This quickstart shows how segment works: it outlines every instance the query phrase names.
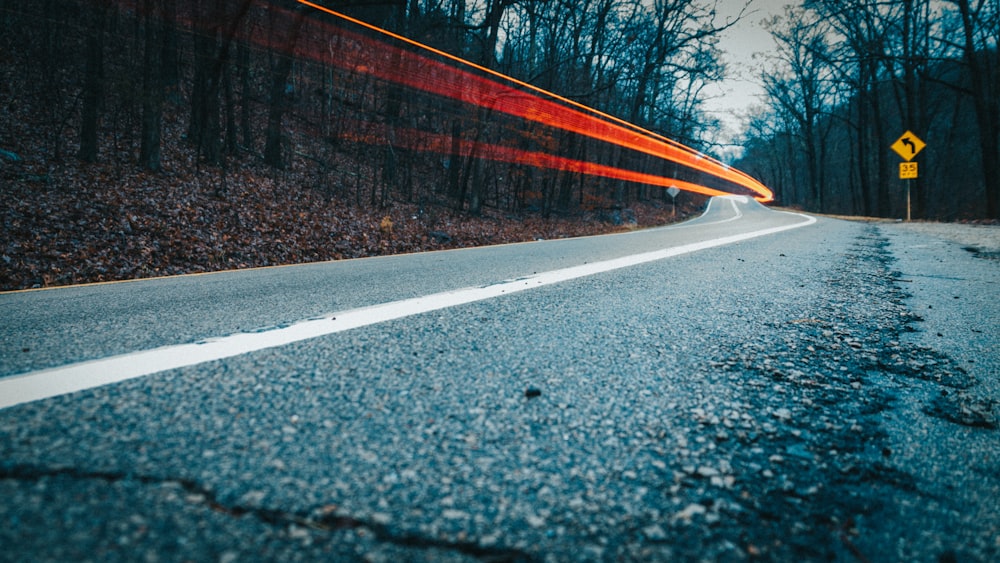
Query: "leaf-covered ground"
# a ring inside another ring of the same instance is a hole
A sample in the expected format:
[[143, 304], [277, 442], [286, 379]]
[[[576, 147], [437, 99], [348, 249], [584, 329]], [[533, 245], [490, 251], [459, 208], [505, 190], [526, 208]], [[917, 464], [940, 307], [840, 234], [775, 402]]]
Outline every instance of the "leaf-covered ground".
[[0, 235], [0, 291], [351, 258], [594, 234], [665, 223], [670, 220], [670, 205], [659, 201], [631, 206], [636, 221], [617, 226], [595, 212], [563, 218], [519, 217], [488, 210], [480, 218], [456, 213], [443, 206], [395, 203], [385, 208], [364, 208], [341, 196], [304, 185], [303, 174], [273, 171], [248, 157], [223, 176], [221, 170], [171, 163], [175, 172], [148, 175], [120, 162], [84, 166], [71, 160], [59, 166], [36, 166], [26, 159], [0, 162], [3, 231]]

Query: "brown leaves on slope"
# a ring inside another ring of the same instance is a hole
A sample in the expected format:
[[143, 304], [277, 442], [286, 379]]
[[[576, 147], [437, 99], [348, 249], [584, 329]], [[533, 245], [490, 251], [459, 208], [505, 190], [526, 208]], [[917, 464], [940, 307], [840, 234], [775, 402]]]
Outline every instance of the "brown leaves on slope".
[[[329, 260], [584, 235], [621, 229], [595, 220], [520, 218], [498, 215], [474, 218], [436, 208], [429, 210], [395, 202], [390, 209], [364, 209], [303, 185], [301, 178], [250, 163], [223, 177], [219, 171], [155, 175], [133, 172], [122, 175], [111, 165], [80, 166], [42, 174], [6, 171], [0, 242], [0, 291]], [[645, 206], [637, 215], [641, 224], [664, 223], [669, 216], [669, 207]]]

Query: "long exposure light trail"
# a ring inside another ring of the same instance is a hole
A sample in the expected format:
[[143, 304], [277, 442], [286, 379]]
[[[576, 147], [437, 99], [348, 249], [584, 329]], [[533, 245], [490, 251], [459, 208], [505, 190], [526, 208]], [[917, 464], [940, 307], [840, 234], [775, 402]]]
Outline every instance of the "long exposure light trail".
[[[593, 176], [651, 185], [666, 188], [673, 186], [684, 190], [709, 196], [724, 196], [730, 193], [674, 178], [629, 170], [587, 161], [559, 156], [539, 151], [530, 151], [508, 146], [459, 139], [457, 146], [454, 139], [448, 136], [403, 128], [394, 128], [393, 145], [399, 148], [444, 154], [449, 154], [456, 150], [465, 154], [474, 154], [483, 159], [538, 168], [569, 171]], [[376, 145], [389, 143], [384, 124], [356, 122], [357, 130], [368, 130], [361, 140], [367, 144]]]
[[[757, 180], [710, 157], [669, 139], [608, 114], [432, 47], [377, 27], [307, 0], [296, 0], [302, 4], [374, 32], [495, 78], [499, 81], [445, 63], [437, 59], [396, 48], [339, 27], [337, 53], [317, 49], [307, 55], [350, 71], [365, 73], [384, 81], [527, 120], [629, 149], [678, 164], [730, 182], [755, 194], [755, 198], [764, 202], [773, 201], [773, 193]], [[694, 184], [667, 178], [653, 181], [657, 176], [601, 165], [581, 166], [582, 162], [554, 156], [543, 160], [551, 166], [569, 166], [561, 169], [659, 186], [675, 185], [679, 188], [700, 193], [728, 193]], [[523, 162], [541, 158], [506, 153], [512, 148], [497, 147], [493, 154], [505, 162]]]

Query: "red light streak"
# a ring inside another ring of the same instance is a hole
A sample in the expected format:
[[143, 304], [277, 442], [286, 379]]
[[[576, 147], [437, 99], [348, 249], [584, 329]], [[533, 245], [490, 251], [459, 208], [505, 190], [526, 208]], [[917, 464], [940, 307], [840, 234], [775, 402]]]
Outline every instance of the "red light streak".
[[[362, 72], [388, 82], [503, 113], [637, 151], [661, 159], [667, 160], [730, 182], [756, 194], [755, 198], [763, 202], [773, 201], [773, 193], [761, 183], [746, 174], [674, 141], [608, 114], [397, 34], [390, 32], [306, 0], [296, 0], [302, 4], [466, 67], [500, 79], [496, 81], [429, 57], [385, 45], [363, 35], [339, 28], [336, 34], [341, 38], [336, 55], [320, 49], [303, 54], [349, 71]], [[719, 195], [728, 193], [683, 181], [545, 154], [495, 145], [476, 144], [477, 154], [484, 154], [492, 148], [493, 160], [559, 169], [663, 187], [674, 185], [681, 189], [708, 195]], [[412, 150], [426, 150], [424, 146], [413, 146]]]
[[[451, 155], [457, 147], [459, 153], [474, 154], [483, 159], [538, 168], [574, 172], [595, 176], [651, 185], [665, 188], [675, 186], [684, 190], [709, 196], [729, 195], [729, 193], [673, 178], [628, 170], [587, 161], [563, 157], [539, 151], [530, 151], [508, 146], [471, 141], [463, 139], [458, 142], [456, 147], [451, 136], [401, 128], [393, 128], [394, 137], [392, 144], [398, 148]], [[356, 123], [356, 130], [366, 130], [367, 134], [359, 138], [347, 133], [342, 138], [349, 140], [358, 140], [367, 144], [389, 144], [387, 130], [384, 124], [365, 123]]]

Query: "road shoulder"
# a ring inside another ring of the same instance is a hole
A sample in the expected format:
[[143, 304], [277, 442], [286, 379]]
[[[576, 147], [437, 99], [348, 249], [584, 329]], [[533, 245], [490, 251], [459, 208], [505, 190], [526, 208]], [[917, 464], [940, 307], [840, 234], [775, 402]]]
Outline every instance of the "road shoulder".
[[968, 386], [943, 386], [917, 379], [886, 381], [898, 397], [885, 420], [890, 465], [913, 476], [917, 502], [898, 502], [899, 512], [917, 532], [934, 526], [933, 522], [950, 522], [951, 546], [942, 545], [933, 550], [953, 560], [978, 560], [1000, 551], [1000, 522], [995, 512], [995, 499], [1000, 498], [1000, 450], [997, 446], [997, 402], [1000, 397], [1000, 362], [995, 351], [1000, 349], [1000, 340], [993, 321], [1000, 312], [996, 298], [1000, 284], [1000, 261], [989, 257], [999, 243], [1000, 228], [953, 228], [931, 224], [880, 224], [879, 229], [888, 240], [897, 285], [906, 293], [905, 304], [916, 320], [900, 339], [906, 346], [927, 351], [934, 360], [912, 363], [906, 367], [917, 375], [943, 369], [968, 374]]

